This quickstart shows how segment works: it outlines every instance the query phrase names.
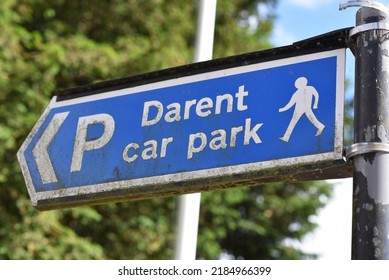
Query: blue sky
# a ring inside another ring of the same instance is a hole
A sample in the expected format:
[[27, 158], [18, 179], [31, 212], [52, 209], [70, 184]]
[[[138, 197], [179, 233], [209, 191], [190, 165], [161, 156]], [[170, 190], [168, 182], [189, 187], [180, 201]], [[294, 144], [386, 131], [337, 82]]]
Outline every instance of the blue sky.
[[278, 17], [276, 21], [274, 34], [272, 41], [276, 46], [280, 46], [311, 37], [346, 27], [354, 26], [355, 18], [355, 14], [358, 8], [350, 8], [343, 11], [338, 11], [339, 3], [342, 1], [334, 0], [279, 0], [277, 11]]

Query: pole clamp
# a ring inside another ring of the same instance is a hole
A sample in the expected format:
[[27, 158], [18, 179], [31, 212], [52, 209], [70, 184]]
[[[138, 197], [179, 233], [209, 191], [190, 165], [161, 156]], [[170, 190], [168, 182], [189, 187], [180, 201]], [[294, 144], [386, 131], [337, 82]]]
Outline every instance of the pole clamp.
[[358, 155], [374, 152], [389, 153], [389, 144], [387, 143], [373, 142], [363, 142], [361, 143], [357, 143], [353, 144], [345, 149], [345, 156], [347, 160], [348, 160]]
[[350, 7], [368, 7], [376, 9], [386, 13], [389, 13], [389, 5], [381, 3], [368, 0], [360, 0], [356, 1], [350, 1], [343, 3], [339, 4], [339, 10], [344, 10]]
[[350, 7], [359, 7], [372, 4], [371, 3], [371, 1], [368, 0], [364, 1], [350, 1], [339, 4], [339, 10], [344, 10]]
[[371, 30], [385, 30], [389, 31], [389, 24], [382, 22], [371, 22], [373, 23], [368, 23], [360, 25], [357, 26], [350, 30], [349, 35], [350, 38], [354, 36], [359, 33]]

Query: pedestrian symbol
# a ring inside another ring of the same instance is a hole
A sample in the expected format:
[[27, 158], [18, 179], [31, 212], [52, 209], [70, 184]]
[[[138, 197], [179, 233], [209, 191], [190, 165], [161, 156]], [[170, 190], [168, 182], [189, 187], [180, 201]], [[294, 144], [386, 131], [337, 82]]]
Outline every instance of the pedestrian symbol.
[[314, 87], [308, 85], [308, 80], [304, 77], [299, 77], [295, 82], [296, 92], [292, 96], [288, 104], [282, 108], [279, 109], [279, 112], [283, 112], [288, 110], [295, 104], [295, 109], [292, 118], [284, 135], [280, 139], [286, 142], [288, 142], [293, 131], [297, 123], [304, 114], [306, 115], [309, 120], [317, 129], [316, 137], [321, 134], [325, 127], [321, 122], [317, 119], [312, 110], [312, 98], [314, 97], [313, 109], [318, 109], [319, 95], [317, 91]]

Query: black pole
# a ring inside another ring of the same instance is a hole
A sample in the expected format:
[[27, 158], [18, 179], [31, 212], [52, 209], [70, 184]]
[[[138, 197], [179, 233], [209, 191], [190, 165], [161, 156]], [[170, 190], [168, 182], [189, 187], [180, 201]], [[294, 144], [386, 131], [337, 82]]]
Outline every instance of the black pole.
[[378, 260], [389, 259], [389, 143], [389, 16], [387, 12], [377, 9], [363, 6], [357, 13], [356, 20], [357, 26], [350, 32], [355, 44], [355, 70], [354, 145], [352, 145], [350, 154], [354, 162], [353, 201], [352, 259], [374, 259]]

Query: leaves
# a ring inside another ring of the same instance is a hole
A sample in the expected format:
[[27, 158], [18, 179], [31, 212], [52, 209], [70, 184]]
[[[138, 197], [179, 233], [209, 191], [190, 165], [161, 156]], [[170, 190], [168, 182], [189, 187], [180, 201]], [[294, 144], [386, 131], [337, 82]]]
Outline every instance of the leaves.
[[[317, 226], [311, 221], [310, 216], [315, 215], [318, 208], [324, 206], [327, 198], [331, 196], [331, 187], [322, 182], [309, 182], [305, 183], [291, 184], [278, 183], [265, 185], [253, 188], [244, 188], [203, 194], [201, 224], [199, 238], [199, 254], [204, 258], [215, 259], [223, 252], [236, 258], [253, 259], [263, 258], [270, 259], [296, 259], [308, 257], [294, 248], [289, 248], [285, 244], [285, 240], [301, 240], [305, 235], [313, 230]], [[224, 231], [215, 231], [214, 227], [226, 229]], [[211, 236], [208, 232], [210, 227], [214, 230]], [[216, 239], [218, 246], [213, 245]]]

